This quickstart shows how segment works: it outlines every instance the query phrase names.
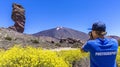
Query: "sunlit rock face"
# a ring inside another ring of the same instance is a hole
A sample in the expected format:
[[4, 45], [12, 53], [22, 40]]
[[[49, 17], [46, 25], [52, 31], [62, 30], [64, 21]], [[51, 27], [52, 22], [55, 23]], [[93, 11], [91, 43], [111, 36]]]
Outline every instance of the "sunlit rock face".
[[12, 19], [15, 23], [13, 26], [9, 27], [11, 29], [18, 32], [23, 33], [24, 32], [25, 20], [25, 9], [23, 8], [24, 7], [19, 4], [13, 3], [12, 7], [13, 9], [12, 8], [12, 13], [11, 17]]

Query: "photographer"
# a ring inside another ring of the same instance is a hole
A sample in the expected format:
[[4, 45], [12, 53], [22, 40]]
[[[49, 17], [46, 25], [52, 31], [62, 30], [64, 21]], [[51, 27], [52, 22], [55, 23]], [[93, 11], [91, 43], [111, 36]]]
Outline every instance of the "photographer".
[[116, 58], [118, 46], [118, 44], [117, 40], [111, 38], [107, 38], [103, 37], [106, 35], [106, 26], [105, 24], [100, 22], [97, 22], [92, 25], [92, 29], [91, 30], [93, 31], [89, 32], [90, 38], [82, 47], [81, 50], [85, 52], [89, 52], [90, 54], [90, 67], [116, 67]]

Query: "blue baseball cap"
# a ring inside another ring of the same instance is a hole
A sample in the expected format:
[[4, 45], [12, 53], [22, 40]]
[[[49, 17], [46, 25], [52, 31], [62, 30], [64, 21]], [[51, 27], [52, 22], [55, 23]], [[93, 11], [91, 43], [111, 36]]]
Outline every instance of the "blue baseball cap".
[[93, 22], [92, 28], [89, 29], [97, 31], [101, 31], [105, 32], [106, 30], [106, 25], [104, 23], [100, 22], [95, 22], [94, 24]]

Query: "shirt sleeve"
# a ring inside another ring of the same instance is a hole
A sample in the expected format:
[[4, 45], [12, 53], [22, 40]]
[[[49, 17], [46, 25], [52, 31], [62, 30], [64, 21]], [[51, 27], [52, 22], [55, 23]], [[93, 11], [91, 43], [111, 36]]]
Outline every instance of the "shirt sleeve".
[[82, 51], [83, 50], [86, 52], [90, 51], [89, 50], [89, 45], [87, 41], [82, 47]]

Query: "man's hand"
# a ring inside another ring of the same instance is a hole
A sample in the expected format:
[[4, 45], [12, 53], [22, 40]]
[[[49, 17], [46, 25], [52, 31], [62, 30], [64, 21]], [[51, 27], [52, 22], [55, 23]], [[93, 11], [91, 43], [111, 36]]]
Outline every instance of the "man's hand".
[[84, 50], [80, 48], [81, 53], [82, 52], [86, 52]]
[[83, 47], [80, 47], [80, 51], [82, 52], [86, 52], [81, 48]]

